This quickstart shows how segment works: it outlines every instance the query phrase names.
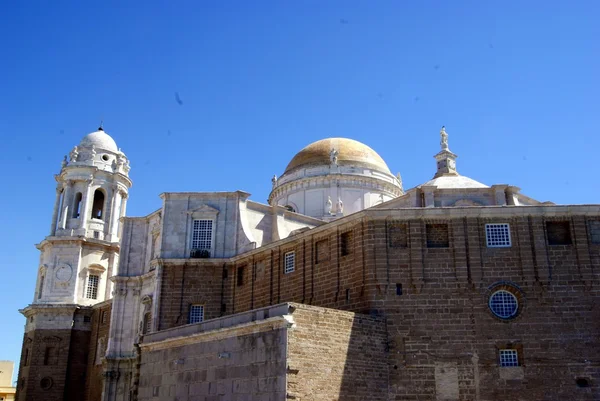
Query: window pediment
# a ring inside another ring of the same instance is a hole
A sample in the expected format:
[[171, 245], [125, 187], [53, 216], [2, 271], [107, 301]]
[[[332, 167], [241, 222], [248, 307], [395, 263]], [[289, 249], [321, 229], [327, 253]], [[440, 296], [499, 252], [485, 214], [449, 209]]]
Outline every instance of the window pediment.
[[87, 270], [91, 272], [92, 273], [102, 273], [106, 271], [106, 268], [98, 264], [92, 264], [87, 267]]
[[198, 208], [191, 210], [188, 211], [188, 214], [194, 219], [203, 219], [201, 218], [214, 219], [218, 215], [219, 211], [219, 210], [208, 205], [203, 205]]

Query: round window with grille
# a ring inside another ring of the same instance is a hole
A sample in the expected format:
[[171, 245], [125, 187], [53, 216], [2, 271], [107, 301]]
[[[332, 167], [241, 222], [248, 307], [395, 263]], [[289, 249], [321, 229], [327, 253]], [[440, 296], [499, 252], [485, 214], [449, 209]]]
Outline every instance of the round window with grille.
[[511, 292], [504, 290], [498, 290], [491, 295], [489, 301], [489, 306], [492, 312], [497, 316], [503, 319], [509, 319], [515, 316], [517, 313], [519, 305], [517, 297]]

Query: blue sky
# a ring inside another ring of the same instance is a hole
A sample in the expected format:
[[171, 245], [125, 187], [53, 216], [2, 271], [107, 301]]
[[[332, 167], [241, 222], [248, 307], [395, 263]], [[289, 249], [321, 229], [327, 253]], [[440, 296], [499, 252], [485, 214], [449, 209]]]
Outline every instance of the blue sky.
[[0, 200], [2, 210], [0, 304], [2, 321], [0, 358], [18, 361], [25, 319], [16, 311], [32, 301], [39, 255], [33, 245], [48, 235], [55, 191], [53, 175], [59, 172], [61, 158], [103, 119], [105, 128], [131, 160], [133, 182], [127, 211], [130, 216], [149, 214], [160, 206], [159, 193], [167, 191], [225, 191], [241, 189], [251, 193], [253, 201], [266, 202], [273, 173], [280, 175], [294, 154], [309, 143], [327, 137], [348, 137], [367, 143], [385, 159], [393, 173], [401, 172], [406, 189], [431, 179], [435, 169], [433, 156], [439, 149], [439, 128], [446, 125], [451, 150], [458, 154], [458, 172], [490, 185], [506, 183], [518, 186], [530, 197], [562, 203], [598, 203], [600, 192], [596, 176], [600, 132], [598, 128], [600, 81], [600, 3], [593, 1], [563, 2], [554, 1], [500, 2], [455, 1], [451, 2], [401, 1], [358, 2], [346, 1], [177, 2], [35, 2], [5, 3], [0, 14], [0, 133], [3, 145], [1, 178], [6, 190]]

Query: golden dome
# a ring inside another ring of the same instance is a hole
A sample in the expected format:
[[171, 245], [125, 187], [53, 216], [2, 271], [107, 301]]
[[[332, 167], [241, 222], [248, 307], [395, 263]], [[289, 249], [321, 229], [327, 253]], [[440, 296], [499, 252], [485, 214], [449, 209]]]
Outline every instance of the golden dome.
[[301, 167], [307, 167], [315, 165], [329, 165], [331, 162], [330, 154], [333, 148], [338, 152], [337, 157], [338, 166], [350, 166], [365, 167], [392, 175], [384, 160], [372, 149], [363, 143], [351, 139], [343, 138], [327, 138], [315, 142], [307, 146], [295, 155], [286, 168], [284, 174]]

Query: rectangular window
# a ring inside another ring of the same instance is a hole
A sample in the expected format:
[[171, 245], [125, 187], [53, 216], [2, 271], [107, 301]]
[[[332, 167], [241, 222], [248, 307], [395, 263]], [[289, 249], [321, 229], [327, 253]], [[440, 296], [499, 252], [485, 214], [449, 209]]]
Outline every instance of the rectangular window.
[[590, 220], [588, 223], [589, 230], [591, 243], [594, 244], [600, 244], [600, 220]]
[[86, 298], [91, 299], [97, 299], [98, 292], [99, 276], [97, 275], [89, 275], [88, 278], [88, 282], [86, 290]]
[[389, 247], [394, 248], [406, 248], [408, 245], [408, 235], [407, 224], [394, 222], [390, 222], [388, 226], [388, 239]]
[[426, 230], [427, 248], [449, 248], [449, 239], [448, 224], [426, 224]]
[[44, 359], [43, 364], [46, 365], [56, 365], [58, 362], [58, 355], [57, 348], [52, 346], [45, 348]]
[[107, 312], [106, 310], [102, 310], [101, 313], [101, 318], [100, 320], [102, 324], [105, 324], [106, 322], [107, 316]]
[[284, 258], [284, 274], [288, 274], [291, 273], [295, 271], [295, 253], [296, 252], [293, 251], [285, 253]]
[[318, 241], [315, 245], [316, 249], [315, 256], [315, 263], [317, 264], [325, 261], [328, 260], [329, 256], [329, 247], [327, 238], [322, 240]]
[[352, 246], [351, 248], [352, 242], [352, 232], [350, 231], [351, 232], [346, 232], [341, 234], [340, 240], [341, 254], [343, 256], [349, 255], [351, 252]]
[[549, 245], [569, 245], [573, 242], [571, 240], [570, 225], [568, 221], [555, 221], [551, 222], [547, 222], [546, 227], [548, 242]]
[[243, 286], [244, 282], [244, 276], [245, 266], [239, 266], [237, 269], [237, 286]]
[[189, 323], [198, 323], [203, 321], [204, 319], [204, 305], [197, 305], [195, 304], [190, 306], [189, 319]]
[[194, 250], [210, 251], [212, 247], [212, 242], [213, 220], [193, 220], [193, 224], [192, 241], [191, 248]]
[[509, 224], [505, 223], [499, 224], [485, 224], [486, 233], [486, 237], [487, 247], [511, 247], [511, 243], [510, 228]]
[[402, 284], [400, 283], [396, 283], [396, 294], [398, 295], [402, 295]]
[[501, 349], [500, 351], [499, 349], [500, 365], [502, 367], [508, 367], [519, 366], [518, 355], [518, 351], [515, 349]]
[[45, 276], [42, 274], [40, 277], [40, 282], [38, 294], [38, 299], [40, 299], [42, 297], [43, 293], [43, 289]]
[[27, 347], [25, 350], [24, 356], [23, 360], [24, 358], [23, 366], [28, 366], [29, 362], [29, 350]]

